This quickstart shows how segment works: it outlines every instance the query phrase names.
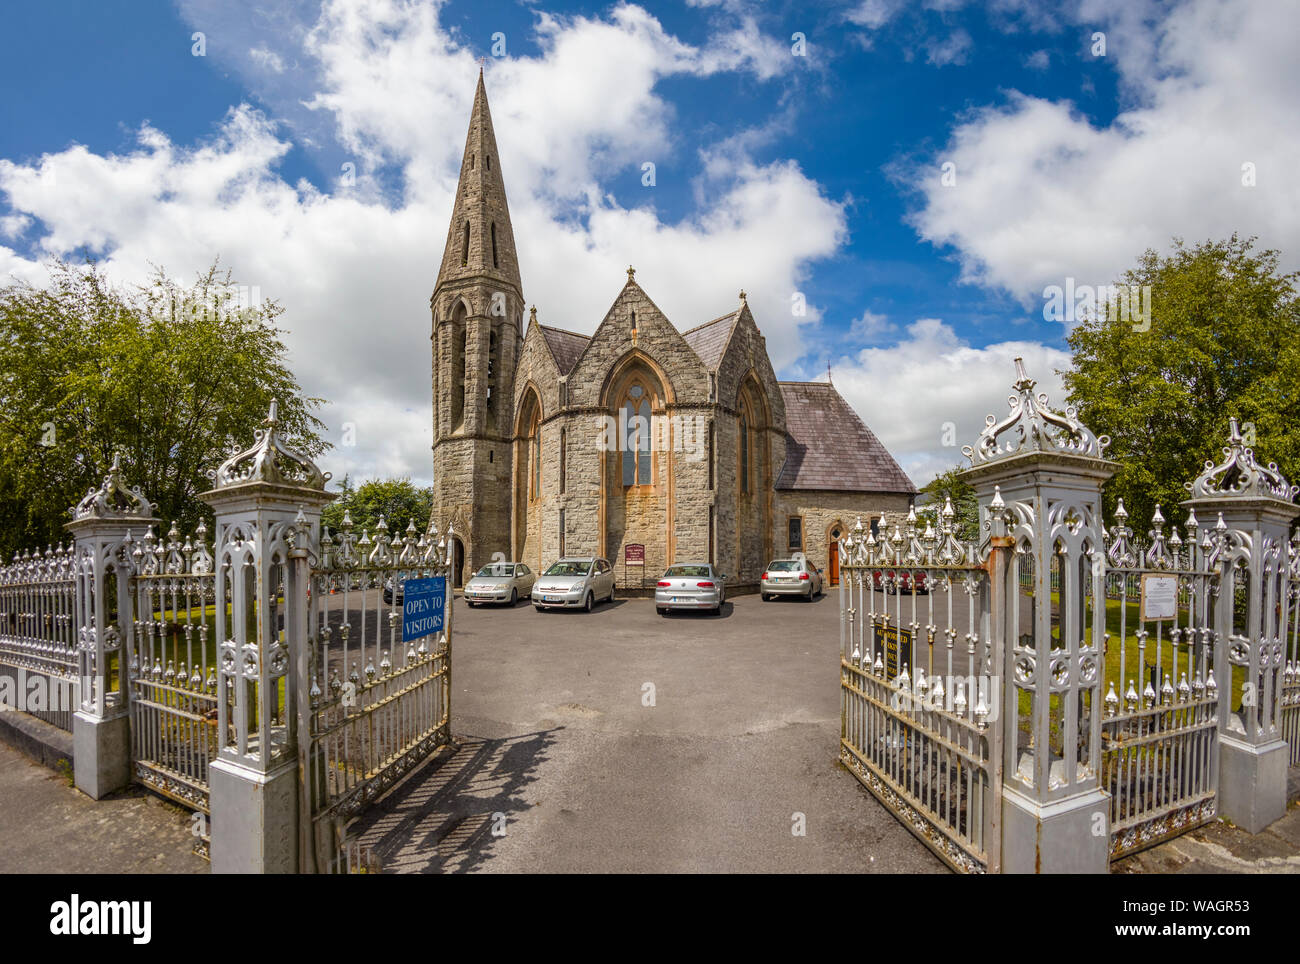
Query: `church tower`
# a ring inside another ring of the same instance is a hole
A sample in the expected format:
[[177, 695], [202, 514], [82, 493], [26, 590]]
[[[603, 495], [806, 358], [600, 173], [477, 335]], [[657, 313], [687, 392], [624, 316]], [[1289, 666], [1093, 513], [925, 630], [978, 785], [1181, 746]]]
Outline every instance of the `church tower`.
[[514, 373], [522, 336], [523, 296], [506, 195], [483, 79], [480, 71], [443, 259], [431, 299], [433, 356], [434, 498], [433, 520], [441, 532], [452, 521], [466, 553], [460, 575], [465, 578], [499, 552], [510, 558]]

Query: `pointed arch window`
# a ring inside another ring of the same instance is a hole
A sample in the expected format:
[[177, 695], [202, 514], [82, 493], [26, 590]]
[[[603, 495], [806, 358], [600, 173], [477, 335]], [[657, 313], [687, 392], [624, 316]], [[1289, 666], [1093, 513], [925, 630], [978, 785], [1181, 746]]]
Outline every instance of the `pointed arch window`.
[[739, 474], [741, 491], [746, 493], [750, 492], [750, 453], [748, 416], [742, 411], [740, 418], [739, 441], [740, 459]]
[[540, 412], [535, 412], [530, 425], [530, 436], [528, 441], [529, 453], [529, 495], [531, 500], [535, 500], [541, 497], [541, 437]]
[[567, 430], [562, 427], [560, 431], [559, 468], [559, 491], [562, 495], [566, 490], [566, 472], [567, 450]]
[[462, 302], [454, 311], [451, 335], [451, 430], [456, 430], [462, 423], [464, 418], [467, 382], [467, 364], [466, 341], [467, 312]]
[[470, 247], [470, 224], [468, 220], [464, 224], [462, 250], [462, 266], [467, 266]]
[[498, 339], [497, 331], [494, 327], [489, 334], [489, 347], [487, 361], [486, 386], [486, 410], [489, 417], [494, 417], [493, 401], [496, 373], [496, 362]]
[[708, 473], [708, 487], [711, 492], [714, 487], [714, 446], [715, 442], [714, 433], [714, 423], [711, 419], [708, 424], [707, 449]]
[[622, 480], [624, 487], [652, 485], [651, 405], [649, 392], [644, 384], [635, 381], [628, 387], [620, 406], [620, 421], [622, 425]]

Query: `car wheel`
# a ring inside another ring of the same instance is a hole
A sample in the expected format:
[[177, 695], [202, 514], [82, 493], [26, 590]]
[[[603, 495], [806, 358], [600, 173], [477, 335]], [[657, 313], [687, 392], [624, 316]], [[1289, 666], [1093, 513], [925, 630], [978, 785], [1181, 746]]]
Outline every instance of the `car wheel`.
[[657, 610], [660, 616], [666, 617], [668, 614], [668, 609], [663, 607], [657, 607]]
[[466, 601], [466, 605], [470, 608], [474, 608], [477, 604], [474, 602], [467, 600]]
[[518, 597], [517, 590], [512, 589], [512, 591], [509, 603], [512, 609], [516, 606], [518, 601]]
[[535, 607], [536, 611], [540, 613], [546, 611], [544, 606], [536, 605]]
[[592, 612], [594, 605], [594, 597], [593, 593], [589, 591], [584, 600], [584, 611], [588, 613]]
[[769, 601], [769, 596], [765, 593], [760, 593], [761, 601], [765, 602]]

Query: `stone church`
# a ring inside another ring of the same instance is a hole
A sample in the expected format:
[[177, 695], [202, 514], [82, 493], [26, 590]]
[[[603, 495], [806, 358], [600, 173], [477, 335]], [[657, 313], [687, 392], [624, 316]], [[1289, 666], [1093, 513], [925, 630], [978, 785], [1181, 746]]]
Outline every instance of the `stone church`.
[[480, 74], [442, 263], [432, 295], [435, 524], [456, 527], [459, 581], [494, 558], [521, 561], [540, 571], [562, 556], [602, 555], [614, 565], [620, 588], [648, 588], [672, 562], [712, 560], [726, 575], [730, 591], [754, 588], [768, 560], [802, 551], [834, 582], [837, 572], [836, 542], [860, 516], [906, 510], [917, 490], [896, 462], [829, 382], [779, 382], [744, 293], [721, 316], [681, 331], [664, 316], [629, 268], [621, 289], [592, 336], [546, 325], [525, 304], [505, 188], [483, 80]]

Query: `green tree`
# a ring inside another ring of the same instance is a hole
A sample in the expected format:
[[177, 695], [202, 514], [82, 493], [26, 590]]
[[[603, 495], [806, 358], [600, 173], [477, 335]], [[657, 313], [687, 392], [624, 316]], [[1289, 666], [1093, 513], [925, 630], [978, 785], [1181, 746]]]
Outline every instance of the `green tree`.
[[1108, 520], [1122, 496], [1134, 527], [1144, 534], [1156, 502], [1167, 519], [1181, 525], [1187, 513], [1177, 504], [1188, 496], [1184, 486], [1198, 475], [1206, 460], [1219, 461], [1233, 415], [1241, 420], [1244, 433], [1262, 461], [1276, 461], [1289, 480], [1300, 481], [1300, 311], [1295, 284], [1298, 274], [1280, 274], [1276, 250], [1254, 251], [1254, 239], [1234, 236], [1225, 241], [1207, 241], [1188, 248], [1177, 238], [1168, 256], [1149, 249], [1122, 278], [1120, 284], [1151, 287], [1151, 317], [1142, 323], [1101, 312], [1079, 324], [1069, 335], [1074, 367], [1063, 378], [1082, 421], [1094, 431], [1112, 438], [1106, 455], [1122, 464], [1104, 492]]
[[978, 503], [974, 488], [958, 476], [964, 467], [959, 464], [937, 476], [919, 491], [929, 497], [931, 503], [917, 512], [934, 511], [937, 530], [938, 513], [942, 511], [946, 499], [951, 499], [955, 513], [953, 522], [957, 526], [955, 536], [960, 540], [973, 540], [979, 536], [979, 521]]
[[99, 483], [117, 452], [128, 484], [139, 486], [166, 524], [174, 520], [186, 531], [211, 512], [195, 497], [212, 486], [208, 475], [230, 452], [252, 445], [255, 430], [266, 417], [272, 398], [278, 400], [281, 432], [298, 448], [314, 458], [327, 447], [318, 434], [324, 425], [312, 414], [322, 400], [305, 396], [285, 362], [286, 349], [273, 322], [281, 310], [277, 304], [241, 305], [241, 288], [214, 264], [189, 287], [181, 287], [158, 268], [148, 285], [131, 289], [114, 288], [95, 265], [76, 266], [59, 260], [50, 264], [51, 282], [47, 288], [14, 282], [0, 289], [0, 552], [8, 556], [16, 549], [62, 541], [69, 508]]
[[433, 489], [429, 487], [418, 487], [408, 478], [370, 479], [355, 487], [347, 475], [340, 483], [339, 498], [327, 505], [322, 514], [322, 524], [335, 531], [341, 526], [345, 510], [349, 513], [357, 533], [368, 531], [372, 534], [381, 517], [385, 520], [390, 536], [404, 534], [409, 523], [413, 521], [418, 533], [426, 532], [433, 505]]

